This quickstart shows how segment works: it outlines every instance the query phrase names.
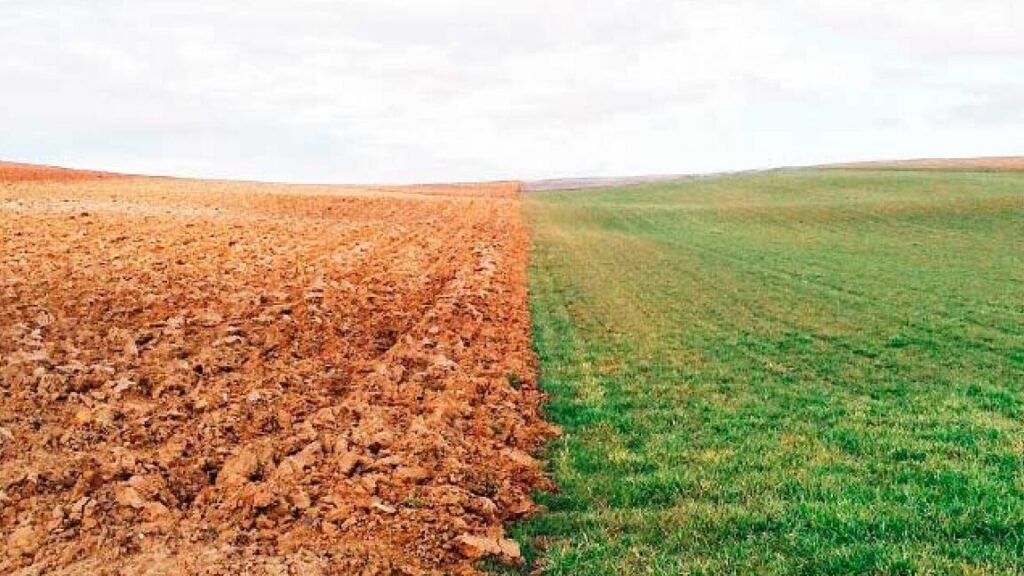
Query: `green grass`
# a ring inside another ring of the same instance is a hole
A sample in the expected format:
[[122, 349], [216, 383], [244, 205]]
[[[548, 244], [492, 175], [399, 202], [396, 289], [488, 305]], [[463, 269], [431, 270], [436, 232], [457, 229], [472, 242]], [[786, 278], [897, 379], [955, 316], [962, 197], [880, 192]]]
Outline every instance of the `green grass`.
[[787, 171], [591, 192], [562, 192], [528, 195], [523, 208], [535, 234], [530, 285], [536, 347], [542, 363], [542, 385], [552, 394], [547, 415], [566, 432], [547, 455], [559, 492], [539, 496], [548, 512], [512, 530], [545, 574], [1024, 574], [1024, 174]]

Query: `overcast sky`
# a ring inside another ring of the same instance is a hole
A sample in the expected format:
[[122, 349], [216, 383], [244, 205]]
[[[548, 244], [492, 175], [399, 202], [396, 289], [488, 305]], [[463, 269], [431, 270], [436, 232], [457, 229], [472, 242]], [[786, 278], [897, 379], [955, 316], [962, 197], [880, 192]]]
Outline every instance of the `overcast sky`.
[[0, 4], [0, 159], [162, 174], [314, 182], [403, 182], [700, 172], [879, 158], [1024, 154], [1024, 3], [1020, 0], [513, 0], [3, 0]]

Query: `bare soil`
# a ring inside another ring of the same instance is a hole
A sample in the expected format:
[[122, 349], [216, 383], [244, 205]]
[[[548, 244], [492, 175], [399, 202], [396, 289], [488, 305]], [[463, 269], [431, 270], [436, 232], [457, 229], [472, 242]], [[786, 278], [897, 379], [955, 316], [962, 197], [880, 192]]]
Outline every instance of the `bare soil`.
[[527, 236], [519, 213], [518, 184], [381, 188], [299, 187], [81, 174], [5, 167], [0, 170], [0, 543], [0, 574], [474, 574], [477, 561], [485, 555], [520, 563], [518, 547], [504, 536], [503, 523], [534, 513], [531, 491], [549, 485], [534, 457], [539, 446], [556, 431], [541, 419], [526, 301]]
[[948, 159], [925, 159], [886, 161], [868, 162], [841, 164], [827, 166], [827, 168], [860, 169], [894, 169], [911, 170], [966, 171], [970, 170], [983, 171], [1024, 171], [1024, 157], [984, 157], [980, 158]]
[[122, 177], [119, 175], [106, 172], [75, 170], [62, 168], [0, 161], [0, 182], [39, 182], [52, 181], [59, 182], [95, 180]]

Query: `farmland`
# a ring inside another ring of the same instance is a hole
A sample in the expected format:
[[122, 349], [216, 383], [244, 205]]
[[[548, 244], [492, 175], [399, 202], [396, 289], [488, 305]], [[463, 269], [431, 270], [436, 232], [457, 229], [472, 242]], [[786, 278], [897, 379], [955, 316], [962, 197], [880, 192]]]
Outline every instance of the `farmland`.
[[3, 164], [0, 173], [0, 537], [0, 572], [34, 574], [163, 573], [244, 574], [468, 574], [482, 555], [519, 562], [516, 544], [504, 538], [503, 523], [532, 514], [531, 491], [548, 485], [531, 455], [553, 432], [540, 418], [526, 299], [527, 237], [514, 184], [381, 188], [290, 186], [132, 177]]
[[1007, 157], [949, 158], [863, 162], [834, 165], [826, 168], [877, 170], [881, 169], [890, 170], [935, 171], [962, 172], [966, 171], [987, 172], [1024, 172], [1024, 157], [1014, 156]]
[[546, 414], [566, 432], [549, 449], [550, 470], [560, 490], [543, 497], [548, 513], [515, 528], [530, 557], [554, 575], [653, 574], [1003, 574], [1022, 573], [1024, 555], [1024, 173], [879, 171], [786, 171], [583, 192], [547, 192], [528, 195], [523, 207], [534, 234], [530, 282], [534, 337], [542, 368], [542, 386], [552, 394]]
[[[521, 193], [517, 183], [399, 186], [305, 186], [143, 177], [0, 163], [0, 538], [0, 573], [343, 574], [688, 574], [1014, 574], [1024, 563], [1024, 173], [1016, 159], [865, 164], [679, 180], [643, 176], [611, 188]], [[533, 188], [608, 186], [612, 179], [549, 181]]]

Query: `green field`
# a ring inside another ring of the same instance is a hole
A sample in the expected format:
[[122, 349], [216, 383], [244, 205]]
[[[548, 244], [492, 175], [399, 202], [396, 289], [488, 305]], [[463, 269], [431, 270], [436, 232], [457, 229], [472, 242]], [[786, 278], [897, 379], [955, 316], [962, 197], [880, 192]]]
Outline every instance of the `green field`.
[[529, 194], [523, 207], [534, 234], [530, 300], [544, 387], [552, 394], [547, 416], [566, 431], [547, 456], [560, 491], [540, 497], [548, 512], [513, 530], [545, 574], [1024, 574], [1024, 174], [819, 171], [786, 171], [597, 191]]

